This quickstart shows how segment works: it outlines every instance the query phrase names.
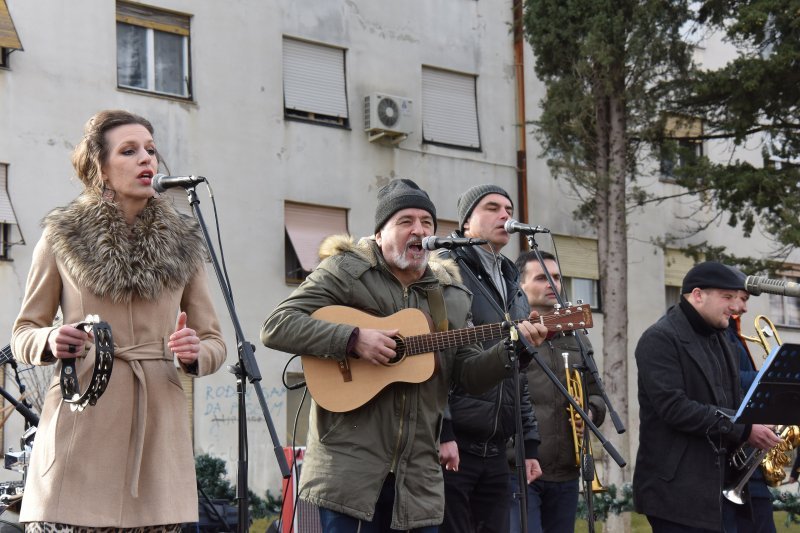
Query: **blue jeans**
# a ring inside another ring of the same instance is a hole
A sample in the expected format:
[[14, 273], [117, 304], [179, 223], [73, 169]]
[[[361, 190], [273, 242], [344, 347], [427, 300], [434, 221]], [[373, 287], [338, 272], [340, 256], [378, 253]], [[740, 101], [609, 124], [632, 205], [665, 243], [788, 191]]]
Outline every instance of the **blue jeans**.
[[[390, 529], [395, 492], [394, 485], [394, 476], [390, 474], [385, 481], [375, 506], [374, 518], [370, 523], [329, 509], [319, 508], [321, 526], [324, 533], [376, 533], [399, 532], [400, 530]], [[429, 526], [416, 529], [408, 530], [413, 533], [438, 533], [438, 526]]]
[[[561, 482], [553, 482], [537, 480], [527, 486], [527, 511], [528, 533], [570, 533], [574, 531], [578, 499], [579, 479]], [[514, 504], [510, 512], [510, 533], [521, 533], [521, 520], [519, 510], [519, 506]], [[517, 492], [518, 482], [516, 474], [512, 474], [510, 480], [512, 491]]]

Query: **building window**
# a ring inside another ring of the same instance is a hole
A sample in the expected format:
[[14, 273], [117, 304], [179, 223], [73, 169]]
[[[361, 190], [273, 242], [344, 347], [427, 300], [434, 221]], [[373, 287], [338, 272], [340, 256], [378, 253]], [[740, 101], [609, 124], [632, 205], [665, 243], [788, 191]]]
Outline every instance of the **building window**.
[[349, 127], [349, 119], [345, 73], [345, 50], [330, 46], [316, 44], [285, 37], [283, 41], [283, 68], [284, 114], [286, 118], [302, 120], [345, 127]]
[[662, 180], [670, 181], [674, 179], [676, 169], [695, 163], [704, 155], [702, 139], [698, 139], [703, 135], [703, 125], [702, 120], [696, 118], [675, 116], [669, 116], [666, 121], [665, 130], [665, 136], [669, 138], [663, 142], [660, 148], [660, 169]]
[[576, 305], [578, 301], [589, 305], [592, 310], [597, 311], [601, 311], [599, 283], [598, 280], [594, 279], [571, 277], [563, 277], [562, 282], [562, 287], [566, 295], [567, 302]]
[[668, 309], [674, 305], [678, 304], [682, 296], [680, 290], [681, 292], [681, 286], [665, 286], [665, 297], [666, 309]]
[[423, 140], [428, 143], [477, 150], [481, 148], [476, 94], [477, 76], [426, 67], [422, 68], [422, 104]]
[[189, 32], [190, 15], [156, 9], [148, 6], [118, 1], [117, 6], [117, 84], [122, 88], [137, 90], [189, 99], [191, 95]]
[[[789, 326], [800, 326], [800, 299], [795, 297], [769, 294], [770, 318], [776, 325]], [[796, 283], [800, 282], [800, 277], [794, 276], [785, 276], [781, 278], [787, 281]]]
[[9, 68], [9, 59], [10, 53], [14, 50], [22, 50], [22, 46], [9, 11], [6, 0], [0, 0], [0, 67]]
[[578, 300], [590, 304], [591, 309], [595, 311], [602, 311], [600, 294], [597, 240], [573, 236], [553, 235], [554, 251], [559, 261], [562, 278], [562, 285], [567, 299], [574, 305]]
[[684, 254], [681, 250], [673, 248], [666, 248], [664, 251], [664, 272], [665, 294], [665, 304], [667, 308], [680, 302], [681, 294], [681, 290], [683, 279], [688, 272], [695, 264], [695, 260]]
[[285, 202], [284, 208], [285, 226], [285, 278], [287, 283], [296, 284], [301, 283], [319, 263], [319, 247], [324, 238], [330, 235], [348, 233], [347, 224], [347, 210], [342, 208], [327, 207], [289, 202]]
[[10, 248], [14, 243], [11, 238], [12, 232], [12, 226], [16, 226], [17, 222], [7, 189], [7, 185], [8, 165], [0, 163], [0, 261], [4, 261], [11, 260], [10, 255]]

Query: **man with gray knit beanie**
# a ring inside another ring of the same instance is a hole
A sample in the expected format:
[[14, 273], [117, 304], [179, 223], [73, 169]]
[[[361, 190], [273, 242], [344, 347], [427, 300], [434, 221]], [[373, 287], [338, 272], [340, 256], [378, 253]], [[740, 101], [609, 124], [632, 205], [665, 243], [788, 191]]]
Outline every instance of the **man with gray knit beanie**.
[[[321, 246], [327, 256], [296, 290], [272, 312], [262, 326], [261, 341], [272, 349], [318, 357], [332, 369], [326, 386], [336, 387], [347, 381], [356, 387], [365, 380], [365, 367], [392, 375], [393, 369], [408, 368], [408, 360], [393, 361], [398, 355], [407, 356], [399, 338], [407, 333], [405, 321], [394, 314], [414, 308], [427, 312], [440, 331], [466, 328], [469, 323], [470, 294], [458, 279], [457, 266], [448, 261], [428, 261], [430, 253], [422, 248], [422, 238], [433, 235], [436, 227], [436, 210], [427, 193], [409, 179], [392, 180], [378, 191], [374, 235], [355, 242], [350, 236], [332, 236]], [[484, 351], [478, 344], [444, 347], [435, 353], [412, 356], [436, 358], [436, 369], [412, 382], [389, 379], [388, 384], [362, 405], [352, 406], [345, 412], [332, 412], [313, 400], [299, 492], [301, 498], [318, 506], [324, 533], [370, 533], [404, 531], [435, 533], [443, 519], [445, 502], [442, 476], [435, 459], [448, 390], [454, 386], [476, 393], [489, 389], [508, 376], [508, 355], [502, 344]], [[521, 334], [536, 346], [543, 342], [547, 331], [542, 324], [521, 323]], [[340, 321], [317, 320], [311, 316], [315, 311], [332, 306], [350, 307]], [[425, 336], [417, 330], [411, 334]]]
[[[509, 529], [509, 513], [511, 502], [506, 451], [506, 443], [516, 433], [515, 386], [512, 374], [488, 391], [476, 394], [457, 386], [451, 391], [449, 399], [449, 416], [445, 419], [442, 430], [440, 455], [445, 483], [445, 519], [441, 529], [443, 533], [469, 531], [507, 533]], [[519, 285], [518, 274], [515, 264], [499, 252], [511, 240], [503, 225], [513, 215], [513, 201], [504, 189], [491, 183], [470, 188], [458, 198], [459, 229], [454, 236], [484, 239], [489, 242], [481, 247], [464, 247], [447, 252], [446, 257], [457, 261], [463, 282], [473, 294], [471, 310], [475, 326], [503, 321], [507, 312], [513, 320], [527, 318], [530, 313], [528, 302]], [[542, 474], [538, 459], [539, 437], [537, 423], [527, 388], [527, 375], [520, 373], [522, 415], [526, 481], [530, 483]], [[495, 339], [483, 343], [482, 348], [497, 347]]]

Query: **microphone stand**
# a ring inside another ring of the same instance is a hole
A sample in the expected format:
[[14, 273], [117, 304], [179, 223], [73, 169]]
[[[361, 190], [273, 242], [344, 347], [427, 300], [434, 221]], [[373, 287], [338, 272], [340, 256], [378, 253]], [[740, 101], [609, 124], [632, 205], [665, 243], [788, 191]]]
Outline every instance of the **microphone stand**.
[[38, 426], [39, 418], [24, 402], [17, 401], [11, 394], [7, 392], [4, 388], [0, 387], [0, 394], [24, 417], [27, 424], [34, 427]]
[[514, 388], [515, 438], [515, 467], [517, 479], [518, 494], [514, 494], [518, 499], [521, 526], [520, 531], [528, 532], [527, 515], [527, 473], [524, 449], [524, 432], [522, 420], [521, 401], [522, 390], [520, 380], [520, 363], [519, 358], [516, 354], [515, 343], [518, 339], [518, 331], [510, 326], [512, 322], [510, 315], [506, 312], [506, 320], [511, 337], [505, 343], [513, 374]]
[[[515, 451], [515, 464], [518, 492], [511, 495], [517, 500], [520, 516], [521, 532], [527, 532], [527, 485], [524, 446], [524, 433], [521, 408], [522, 392], [520, 381], [520, 363], [519, 358], [516, 354], [516, 347], [514, 343], [518, 338], [518, 330], [512, 327], [513, 321], [509, 313], [502, 309], [496, 300], [489, 292], [483, 283], [468, 266], [464, 256], [460, 254], [455, 255], [461, 271], [466, 273], [473, 278], [477, 286], [499, 314], [504, 318], [504, 328], [509, 329], [510, 339], [504, 340], [508, 355], [509, 365], [511, 366], [514, 384]], [[498, 269], [502, 283], [506, 283], [500, 264], [496, 262], [495, 265]], [[505, 304], [510, 306], [510, 301]]]
[[[587, 507], [587, 524], [589, 533], [594, 533], [593, 495], [591, 486], [594, 479], [594, 458], [588, 453], [589, 447], [589, 435], [584, 429], [581, 443], [580, 460], [579, 468], [584, 486], [584, 495]], [[608, 409], [612, 421], [618, 434], [624, 433], [626, 429], [621, 419], [608, 398], [598, 370], [593, 358], [592, 350], [587, 350], [577, 330], [573, 335], [581, 355], [584, 365], [579, 371], [588, 370], [592, 375], [598, 387], [601, 396]], [[555, 295], [559, 305], [563, 308], [565, 304], [560, 292], [555, 289], [555, 283], [545, 263], [535, 239], [535, 233], [525, 235], [530, 247], [537, 259], [547, 280]], [[576, 409], [584, 422], [600, 440], [606, 450], [620, 467], [624, 467], [626, 463], [613, 447], [602, 435], [581, 407]], [[569, 393], [556, 378], [553, 383], [563, 392], [574, 409], [577, 404]], [[585, 379], [582, 379], [583, 395], [586, 401], [588, 410], [588, 392]], [[538, 358], [538, 353], [534, 357], [546, 373], [552, 373], [550, 369], [542, 365]]]
[[199, 206], [199, 202], [195, 189], [196, 185], [187, 188], [188, 199], [202, 232], [235, 332], [239, 357], [239, 361], [230, 367], [230, 371], [236, 376], [237, 384], [238, 414], [238, 450], [239, 456], [237, 473], [238, 533], [247, 533], [249, 522], [248, 481], [247, 420], [245, 394], [246, 384], [245, 379], [249, 380], [253, 385], [273, 443], [274, 451], [283, 478], [288, 479], [291, 474], [271, 417], [260, 383], [262, 378], [253, 354], [254, 346], [245, 340], [232, 298], [231, 290], [223, 275]]

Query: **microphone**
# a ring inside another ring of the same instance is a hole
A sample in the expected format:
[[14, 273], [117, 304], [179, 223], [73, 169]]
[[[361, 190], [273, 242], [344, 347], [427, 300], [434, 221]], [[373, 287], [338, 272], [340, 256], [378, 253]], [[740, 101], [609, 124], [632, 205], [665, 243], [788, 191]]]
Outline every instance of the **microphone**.
[[458, 247], [480, 245], [488, 243], [487, 239], [469, 238], [442, 238], [434, 236], [430, 236], [422, 238], [422, 248], [426, 250], [434, 250], [442, 248], [448, 249], [453, 249]]
[[157, 174], [151, 179], [152, 186], [157, 192], [162, 193], [171, 188], [180, 187], [185, 189], [194, 187], [200, 183], [206, 181], [206, 178], [201, 176], [168, 176], [161, 174]]
[[508, 219], [504, 225], [505, 231], [510, 234], [519, 232], [520, 233], [532, 235], [538, 233], [550, 233], [550, 229], [544, 227], [539, 225], [535, 226], [532, 226], [521, 223], [513, 219]]
[[794, 297], [800, 297], [800, 284], [783, 280], [775, 280], [764, 277], [752, 276], [747, 276], [745, 283], [745, 290], [750, 294], [758, 296], [763, 292], [773, 294]]

